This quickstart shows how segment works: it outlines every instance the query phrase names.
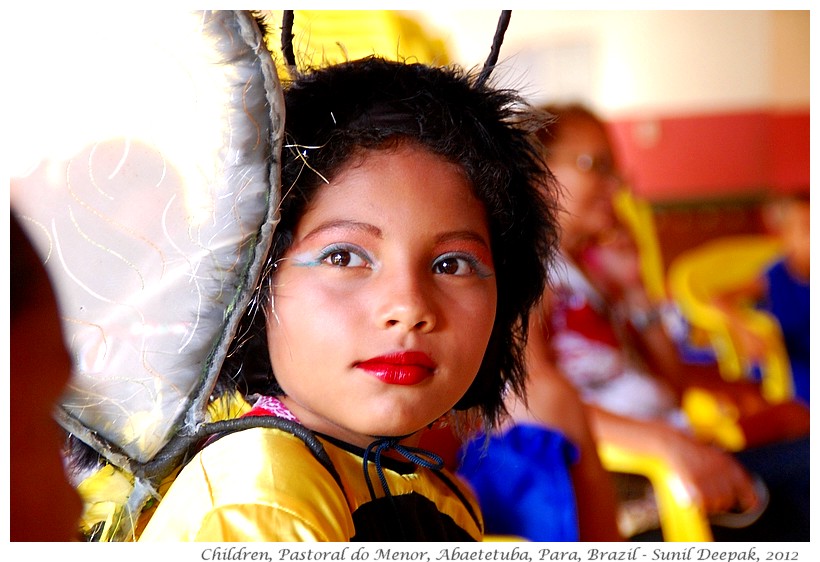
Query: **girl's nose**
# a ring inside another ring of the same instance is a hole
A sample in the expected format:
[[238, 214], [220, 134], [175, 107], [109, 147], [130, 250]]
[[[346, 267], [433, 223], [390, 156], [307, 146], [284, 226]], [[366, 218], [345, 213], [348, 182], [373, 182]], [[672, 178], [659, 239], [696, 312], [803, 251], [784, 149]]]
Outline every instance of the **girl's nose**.
[[382, 329], [398, 329], [408, 332], [417, 331], [423, 333], [427, 333], [434, 329], [436, 322], [436, 316], [432, 293], [433, 289], [415, 275], [405, 273], [388, 279], [383, 279], [377, 311], [377, 321]]

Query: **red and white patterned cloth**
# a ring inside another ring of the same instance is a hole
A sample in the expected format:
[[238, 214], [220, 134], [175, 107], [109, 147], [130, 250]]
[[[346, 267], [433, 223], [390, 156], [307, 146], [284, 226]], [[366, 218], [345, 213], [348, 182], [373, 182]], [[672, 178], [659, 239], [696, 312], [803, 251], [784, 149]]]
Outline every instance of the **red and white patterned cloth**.
[[253, 416], [261, 416], [272, 415], [299, 423], [301, 423], [295, 415], [287, 407], [283, 402], [277, 398], [272, 396], [262, 396], [257, 400], [252, 408], [242, 417]]
[[555, 352], [557, 365], [578, 390], [583, 400], [618, 414], [639, 419], [661, 419], [679, 427], [686, 427], [685, 415], [679, 408], [673, 391], [662, 380], [650, 373], [632, 352], [613, 320], [606, 302], [575, 265], [565, 260], [557, 263], [551, 273], [553, 296], [551, 303], [548, 337]]

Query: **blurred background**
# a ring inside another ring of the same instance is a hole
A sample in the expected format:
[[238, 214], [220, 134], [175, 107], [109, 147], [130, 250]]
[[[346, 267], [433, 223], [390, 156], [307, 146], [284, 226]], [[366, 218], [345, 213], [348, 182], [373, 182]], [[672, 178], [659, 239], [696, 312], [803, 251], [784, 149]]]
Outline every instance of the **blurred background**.
[[[759, 232], [763, 228], [759, 214], [760, 200], [773, 193], [808, 191], [810, 173], [810, 11], [804, 10], [513, 10], [494, 77], [498, 83], [518, 89], [534, 103], [583, 101], [603, 117], [611, 127], [622, 168], [635, 193], [652, 203], [663, 257], [667, 264], [684, 250], [719, 236]], [[314, 63], [343, 56], [353, 58], [374, 52], [479, 67], [488, 56], [500, 9], [437, 9], [413, 11], [295, 11], [295, 48]]]
[[[810, 166], [810, 10], [519, 10], [514, 8], [493, 78], [500, 84], [516, 88], [534, 103], [583, 101], [606, 120], [614, 138], [621, 167], [636, 194], [651, 202], [663, 256], [666, 264], [685, 249], [717, 236], [760, 231], [759, 203], [766, 194], [809, 190]], [[487, 59], [501, 9], [451, 9], [421, 1], [421, 10], [295, 10], [294, 47], [302, 67], [372, 54], [478, 67]], [[81, 111], [56, 109], [76, 106], [79, 88], [62, 88], [59, 98], [48, 88], [12, 88], [9, 119], [50, 110], [68, 122]], [[59, 50], [50, 48], [52, 83], [81, 84], [84, 78]], [[15, 132], [15, 152], [32, 143], [41, 150], [45, 135], [25, 124]], [[132, 7], [93, 13], [116, 43], [117, 29], [105, 23], [117, 17], [135, 17]], [[282, 12], [270, 9], [271, 49], [278, 57]], [[81, 12], [66, 6], [63, 15], [43, 20], [43, 36], [50, 36], [49, 26], [62, 26]], [[88, 38], [93, 60], [120, 59], [120, 49], [102, 49]], [[10, 76], [24, 73], [31, 63], [26, 57], [13, 57]], [[15, 153], [8, 161], [25, 167], [25, 159]], [[31, 35], [19, 39], [34, 50]]]
[[[681, 250], [716, 236], [759, 231], [758, 203], [764, 193], [808, 190], [810, 165], [810, 11], [733, 10], [729, 11], [544, 11], [514, 10], [501, 55], [502, 75], [508, 84], [521, 88], [533, 101], [583, 100], [604, 116], [612, 128], [621, 163], [636, 193], [652, 201], [665, 260], [672, 260]], [[489, 11], [438, 11], [421, 14], [439, 28], [457, 60], [470, 64], [484, 61], [489, 47], [480, 43], [499, 14]]]

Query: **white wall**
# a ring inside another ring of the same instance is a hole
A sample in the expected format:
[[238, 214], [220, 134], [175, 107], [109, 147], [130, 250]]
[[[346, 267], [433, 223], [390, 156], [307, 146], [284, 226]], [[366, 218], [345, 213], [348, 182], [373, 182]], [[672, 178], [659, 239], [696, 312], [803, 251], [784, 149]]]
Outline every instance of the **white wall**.
[[[613, 116], [740, 110], [752, 108], [806, 108], [809, 103], [809, 11], [728, 10], [664, 11], [587, 10], [579, 11], [514, 10], [502, 49], [497, 76], [503, 84], [518, 87], [534, 101], [554, 101], [561, 98], [584, 99], [604, 115]], [[482, 64], [488, 55], [500, 10], [427, 10], [418, 12], [450, 42], [455, 61], [469, 66]]]

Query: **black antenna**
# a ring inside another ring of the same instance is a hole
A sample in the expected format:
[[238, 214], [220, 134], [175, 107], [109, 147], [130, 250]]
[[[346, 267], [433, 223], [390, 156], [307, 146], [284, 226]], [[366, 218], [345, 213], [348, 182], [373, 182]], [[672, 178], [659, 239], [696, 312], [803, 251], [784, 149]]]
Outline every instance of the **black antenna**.
[[293, 40], [294, 36], [293, 32], [294, 10], [284, 10], [283, 14], [281, 40], [281, 47], [285, 61], [287, 67], [291, 76], [294, 77], [296, 73], [296, 63], [293, 45]]
[[503, 10], [499, 18], [490, 53], [477, 80], [477, 85], [483, 85], [489, 77], [494, 67], [497, 62], [500, 51], [501, 45], [503, 43], [504, 35], [508, 27], [511, 15], [511, 10]]

